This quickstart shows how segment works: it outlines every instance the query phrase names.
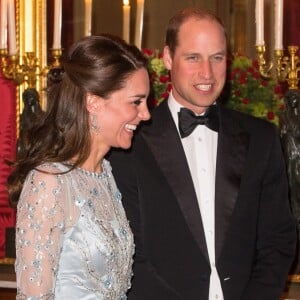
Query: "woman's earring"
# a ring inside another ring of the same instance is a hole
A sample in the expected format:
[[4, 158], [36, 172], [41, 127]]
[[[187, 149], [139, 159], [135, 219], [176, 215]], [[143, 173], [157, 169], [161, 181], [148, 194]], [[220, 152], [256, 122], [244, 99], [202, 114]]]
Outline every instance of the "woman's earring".
[[90, 117], [90, 125], [91, 129], [95, 134], [99, 134], [100, 130], [100, 127], [98, 123], [97, 119], [95, 115], [91, 114]]

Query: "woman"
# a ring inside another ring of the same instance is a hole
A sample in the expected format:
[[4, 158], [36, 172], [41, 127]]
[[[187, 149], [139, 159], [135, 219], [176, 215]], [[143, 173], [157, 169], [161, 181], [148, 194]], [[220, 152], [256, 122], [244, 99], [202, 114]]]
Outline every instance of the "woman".
[[55, 84], [51, 87], [48, 99], [49, 106], [39, 125], [35, 126], [28, 135], [25, 155], [16, 162], [15, 168], [9, 179], [9, 190], [11, 200], [19, 199], [17, 206], [16, 251], [17, 299], [126, 299], [126, 291], [130, 286], [132, 258], [134, 250], [133, 238], [121, 202], [121, 195], [116, 186], [109, 162], [104, 158], [111, 147], [130, 148], [134, 130], [140, 122], [150, 117], [146, 102], [149, 91], [149, 80], [147, 70], [147, 61], [136, 47], [125, 43], [117, 37], [104, 35], [85, 38], [73, 47], [64, 65], [64, 74], [61, 82]]

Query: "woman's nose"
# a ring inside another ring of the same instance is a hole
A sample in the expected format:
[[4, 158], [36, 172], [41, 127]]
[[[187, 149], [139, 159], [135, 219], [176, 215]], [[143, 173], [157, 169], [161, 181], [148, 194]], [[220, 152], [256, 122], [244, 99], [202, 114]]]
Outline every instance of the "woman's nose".
[[140, 119], [144, 121], [149, 120], [151, 116], [150, 117], [150, 113], [146, 104], [141, 106], [140, 107], [139, 113], [138, 115]]

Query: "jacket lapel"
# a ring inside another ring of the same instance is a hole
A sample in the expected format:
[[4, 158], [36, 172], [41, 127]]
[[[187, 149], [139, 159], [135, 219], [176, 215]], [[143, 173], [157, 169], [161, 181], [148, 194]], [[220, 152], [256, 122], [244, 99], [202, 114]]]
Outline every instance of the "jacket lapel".
[[[187, 223], [193, 236], [206, 259], [209, 261], [204, 231], [197, 199], [188, 165], [178, 133], [166, 101], [158, 107], [152, 115], [153, 124], [143, 130], [142, 134], [153, 154], [175, 196]], [[220, 122], [220, 129], [218, 137], [218, 143], [216, 171], [215, 202], [215, 246], [216, 262], [220, 255], [224, 242], [238, 194], [244, 165], [248, 149], [249, 139], [248, 135], [241, 127], [229, 111], [219, 106]]]
[[233, 212], [238, 195], [240, 184], [249, 144], [249, 136], [240, 126], [227, 109], [220, 108], [220, 129], [218, 137], [218, 143], [216, 171], [215, 200], [215, 249], [216, 261], [217, 261], [221, 253], [225, 238], [230, 222], [230, 218]]
[[166, 100], [157, 108], [152, 116], [153, 126], [145, 129], [142, 134], [153, 154], [176, 198], [190, 230], [203, 254], [208, 261], [208, 255], [203, 227], [197, 199], [188, 165], [180, 139], [180, 138], [170, 112]]

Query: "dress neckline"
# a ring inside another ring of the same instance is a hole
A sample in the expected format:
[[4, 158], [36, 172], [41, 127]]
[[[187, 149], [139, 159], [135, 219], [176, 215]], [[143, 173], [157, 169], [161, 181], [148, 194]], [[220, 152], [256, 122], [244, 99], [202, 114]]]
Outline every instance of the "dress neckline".
[[[103, 160], [102, 163], [102, 171], [100, 172], [96, 172], [90, 171], [78, 166], [77, 166], [73, 169], [76, 170], [83, 174], [84, 174], [90, 177], [99, 178], [107, 178], [108, 176], [107, 170], [106, 166], [107, 164], [106, 160]], [[74, 165], [74, 164], [68, 161], [66, 164], [69, 166], [73, 167]]]
[[106, 170], [103, 168], [101, 172], [95, 172], [89, 171], [80, 167], [77, 167], [74, 169], [79, 171], [79, 172], [91, 177], [99, 178], [103, 178], [107, 176]]

